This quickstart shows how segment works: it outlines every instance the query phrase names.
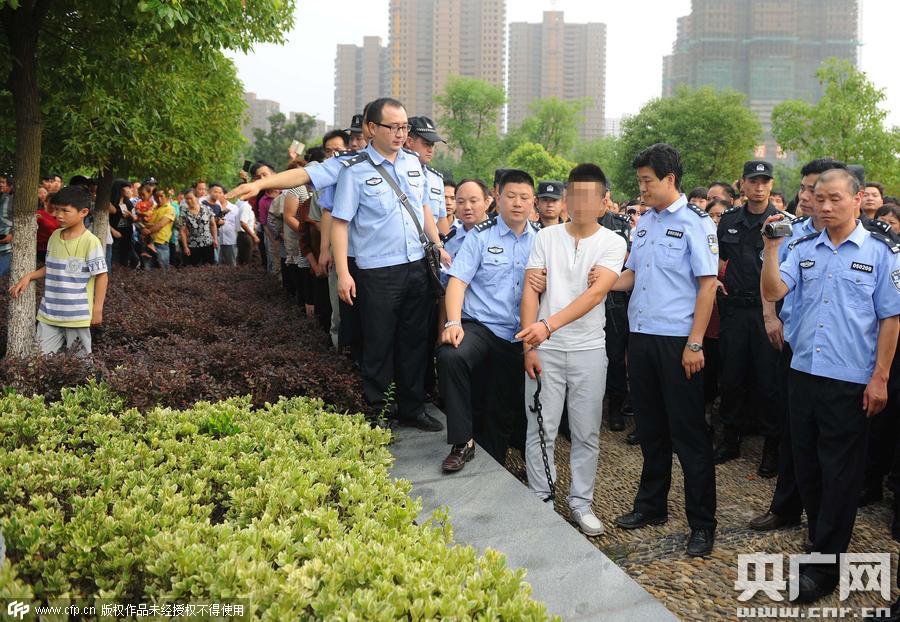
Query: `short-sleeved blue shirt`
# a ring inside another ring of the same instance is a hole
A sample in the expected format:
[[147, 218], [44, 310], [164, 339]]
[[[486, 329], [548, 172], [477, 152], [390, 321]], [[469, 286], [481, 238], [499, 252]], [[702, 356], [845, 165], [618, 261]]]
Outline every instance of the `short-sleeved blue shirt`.
[[[790, 243], [815, 231], [812, 219], [808, 217], [799, 220], [793, 224], [792, 231], [792, 235], [783, 242], [779, 248], [779, 265], [786, 259], [790, 248]], [[794, 300], [794, 292], [790, 291], [783, 299], [779, 317], [783, 324], [783, 328], [784, 340], [790, 345], [793, 341], [793, 333], [794, 325], [792, 319]]]
[[466, 236], [447, 274], [468, 284], [463, 303], [463, 318], [474, 319], [484, 324], [499, 338], [512, 342], [520, 327], [520, 306], [527, 262], [537, 230], [529, 222], [521, 235], [517, 235], [507, 226], [502, 216], [498, 215], [474, 227]]
[[420, 226], [424, 229], [424, 198], [427, 186], [418, 158], [404, 150], [398, 152], [392, 164], [370, 144], [362, 154], [341, 163], [343, 169], [339, 175], [334, 198], [333, 217], [350, 223], [349, 233], [356, 256], [356, 262], [360, 269], [371, 269], [403, 264], [424, 259], [424, 250], [417, 228], [409, 213], [389, 184], [374, 167], [373, 163], [381, 164], [408, 197]]
[[426, 177], [428, 184], [428, 189], [426, 201], [430, 208], [435, 219], [442, 218], [446, 218], [447, 215], [444, 190], [443, 177], [438, 171], [427, 165], [423, 165], [423, 172]]
[[826, 230], [795, 240], [780, 268], [782, 280], [795, 295], [791, 319], [793, 356], [791, 367], [796, 370], [819, 376], [867, 385], [874, 370], [880, 320], [900, 314], [900, 246], [866, 229], [858, 222], [853, 234], [835, 248]]
[[641, 216], [633, 233], [631, 252], [624, 267], [635, 272], [635, 282], [628, 309], [630, 332], [666, 336], [689, 336], [693, 323], [694, 310], [699, 286], [697, 279], [703, 276], [716, 276], [718, 272], [718, 245], [715, 227], [706, 213], [687, 202], [683, 193], [673, 204], [659, 212], [652, 208]]

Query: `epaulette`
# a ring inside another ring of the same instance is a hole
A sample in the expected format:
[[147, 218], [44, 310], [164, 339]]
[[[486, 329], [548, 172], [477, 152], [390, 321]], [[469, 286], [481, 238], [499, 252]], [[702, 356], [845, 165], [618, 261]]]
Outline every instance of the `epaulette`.
[[621, 214], [617, 213], [613, 215], [615, 216], [614, 217], [620, 220], [624, 223], [630, 226], [631, 224], [631, 217], [626, 214]]
[[333, 157], [351, 157], [356, 155], [361, 152], [357, 150], [343, 150], [335, 153]]
[[440, 238], [443, 243], [445, 243], [454, 237], [457, 233], [458, 230], [454, 225], [446, 235], [440, 233]]
[[790, 242], [788, 246], [789, 249], [792, 249], [800, 243], [809, 240], [816, 238], [820, 236], [820, 232], [816, 231], [805, 235]]
[[724, 211], [723, 214], [729, 214], [737, 212], [740, 208], [739, 205], [738, 207], [732, 207]]
[[869, 222], [863, 225], [871, 231], [879, 230], [886, 234], [891, 230], [891, 226], [887, 222], [879, 220], [869, 220]]
[[341, 160], [341, 165], [345, 167], [350, 167], [357, 164], [368, 160], [369, 158], [367, 152], [363, 152], [355, 155], [347, 159]]
[[791, 223], [794, 224], [801, 224], [809, 220], [809, 216], [802, 216], [796, 217], [795, 215], [795, 220]]
[[528, 221], [532, 228], [536, 231], [540, 231], [543, 227], [540, 221]]
[[475, 230], [480, 232], [490, 228], [494, 226], [497, 221], [496, 215], [474, 225]]
[[442, 173], [429, 165], [425, 165], [424, 168], [436, 175], [442, 179], [444, 177]]
[[415, 151], [404, 146], [402, 149], [405, 152], [418, 158], [419, 156], [418, 152]]
[[869, 231], [872, 237], [886, 244], [890, 249], [893, 254], [900, 253], [900, 245], [888, 236], [882, 233], [875, 231]]
[[788, 212], [783, 210], [779, 210], [776, 208], [777, 213], [781, 214], [785, 220], [791, 224], [794, 224], [798, 222], [799, 218]]
[[696, 205], [692, 203], [687, 203], [687, 207], [696, 214], [701, 217], [709, 217], [709, 214], [702, 209]]

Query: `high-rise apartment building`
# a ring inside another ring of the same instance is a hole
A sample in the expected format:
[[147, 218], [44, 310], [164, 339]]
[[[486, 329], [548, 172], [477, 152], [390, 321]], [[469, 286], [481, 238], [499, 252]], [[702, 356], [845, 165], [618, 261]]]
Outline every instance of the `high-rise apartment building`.
[[765, 144], [757, 149], [757, 156], [768, 158], [782, 157], [771, 137], [771, 112], [777, 104], [788, 99], [799, 99], [814, 102], [822, 95], [815, 73], [823, 61], [831, 57], [846, 59], [857, 65], [859, 21], [858, 0], [693, 0], [691, 15], [678, 19], [678, 32], [672, 54], [664, 58], [663, 96], [671, 96], [680, 83], [695, 87], [709, 85], [719, 88], [730, 88], [747, 94], [749, 107], [762, 122], [766, 136]]
[[269, 117], [274, 114], [280, 112], [280, 105], [277, 101], [257, 98], [256, 93], [250, 92], [244, 92], [244, 101], [247, 106], [247, 116], [246, 121], [242, 129], [242, 133], [252, 144], [253, 140], [253, 129], [259, 129], [268, 132], [270, 128]]
[[475, 77], [499, 86], [504, 85], [506, 40], [506, 23], [505, 0], [390, 0], [390, 29], [389, 57], [390, 73], [389, 94], [403, 102], [410, 115], [424, 115], [434, 118], [439, 116], [433, 96], [441, 93], [451, 75]]
[[370, 101], [390, 93], [389, 70], [387, 48], [382, 45], [380, 37], [368, 36], [363, 38], [363, 45], [338, 44], [335, 65], [334, 122], [336, 127], [348, 127], [353, 115], [361, 113], [365, 104]]
[[510, 23], [508, 101], [507, 125], [510, 130], [516, 128], [530, 113], [529, 106], [534, 100], [555, 97], [562, 100], [588, 100], [579, 134], [584, 138], [595, 138], [604, 134], [606, 45], [606, 26], [602, 23], [573, 24], [565, 22], [561, 11], [545, 11], [542, 23]]

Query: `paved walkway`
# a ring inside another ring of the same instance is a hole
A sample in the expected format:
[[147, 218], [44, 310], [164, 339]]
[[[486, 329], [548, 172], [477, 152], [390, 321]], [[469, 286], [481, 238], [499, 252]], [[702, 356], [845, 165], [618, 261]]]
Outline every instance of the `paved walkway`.
[[[526, 580], [532, 585], [534, 598], [545, 603], [550, 613], [557, 614], [567, 621], [601, 620], [605, 622], [664, 622], [677, 619], [668, 610], [547, 504], [540, 502], [506, 469], [478, 448], [475, 459], [459, 474], [443, 475], [439, 464], [448, 451], [445, 432], [429, 433], [407, 428], [398, 428], [392, 446], [395, 462], [392, 475], [412, 481], [412, 497], [421, 496], [423, 521], [439, 506], [448, 507], [456, 541], [484, 550], [489, 547], [505, 554], [510, 566], [527, 568]], [[433, 408], [431, 414], [444, 421], [443, 413]]]

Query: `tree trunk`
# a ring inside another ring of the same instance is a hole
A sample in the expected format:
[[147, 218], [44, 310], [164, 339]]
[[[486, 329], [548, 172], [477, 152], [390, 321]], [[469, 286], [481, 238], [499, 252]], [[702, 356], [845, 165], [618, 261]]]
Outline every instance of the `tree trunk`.
[[98, 181], [96, 197], [93, 213], [93, 226], [92, 230], [93, 234], [99, 238], [102, 244], [106, 244], [107, 236], [107, 232], [109, 225], [109, 210], [111, 190], [114, 177], [111, 165], [107, 164], [104, 168]]
[[[16, 126], [14, 193], [13, 200], [13, 243], [10, 282], [13, 283], [35, 268], [37, 222], [35, 217], [40, 171], [42, 124], [38, 86], [37, 51], [38, 33], [47, 3], [35, 2], [23, 2], [15, 11], [7, 6], [0, 10], [0, 22], [7, 37], [13, 61], [10, 81]], [[33, 352], [36, 309], [35, 288], [32, 284], [19, 298], [10, 300], [8, 314], [7, 357], [26, 356]]]

